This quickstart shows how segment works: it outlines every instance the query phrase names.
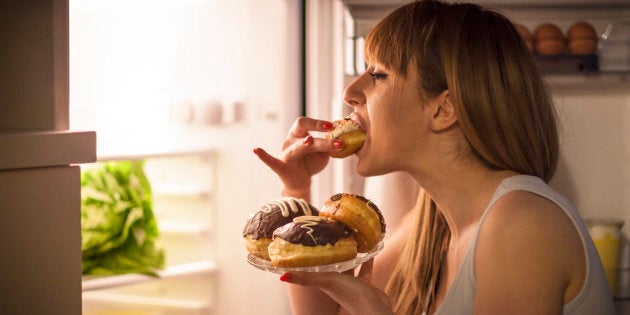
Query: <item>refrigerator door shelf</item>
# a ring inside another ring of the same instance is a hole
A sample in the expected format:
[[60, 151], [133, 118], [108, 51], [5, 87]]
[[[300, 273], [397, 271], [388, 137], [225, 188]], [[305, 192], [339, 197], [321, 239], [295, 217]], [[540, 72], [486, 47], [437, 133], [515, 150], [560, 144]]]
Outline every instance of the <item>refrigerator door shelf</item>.
[[124, 315], [150, 315], [157, 314], [162, 315], [171, 314], [176, 315], [195, 314], [209, 314], [211, 308], [206, 301], [190, 301], [148, 296], [134, 296], [123, 294], [96, 292], [92, 292], [88, 295], [83, 295], [83, 315]]
[[211, 260], [201, 261], [171, 266], [159, 272], [157, 278], [139, 274], [127, 274], [114, 276], [100, 277], [86, 276], [83, 278], [82, 287], [83, 292], [102, 289], [129, 285], [139, 283], [187, 276], [191, 275], [206, 274], [212, 274], [216, 272], [217, 268], [217, 264]]
[[153, 282], [144, 282], [123, 286], [83, 292], [82, 314], [87, 315], [139, 314], [146, 315], [183, 315], [212, 314], [215, 308], [214, 293], [217, 289], [214, 279], [215, 274], [205, 274], [190, 274], [163, 279]]
[[0, 155], [0, 170], [55, 166], [94, 162], [96, 159], [96, 133], [91, 131], [11, 131], [2, 130], [0, 133], [0, 148], [6, 149], [6, 154]]

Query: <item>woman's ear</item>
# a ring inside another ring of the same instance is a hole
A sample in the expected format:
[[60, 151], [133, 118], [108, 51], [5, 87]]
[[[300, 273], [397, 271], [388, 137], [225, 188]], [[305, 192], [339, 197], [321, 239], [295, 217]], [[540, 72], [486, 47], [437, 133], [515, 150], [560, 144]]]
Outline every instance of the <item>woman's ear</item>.
[[431, 130], [438, 132], [446, 130], [453, 126], [457, 121], [457, 117], [454, 105], [452, 102], [449, 91], [446, 90], [439, 95], [439, 96], [435, 98], [435, 103], [434, 103], [430, 126]]

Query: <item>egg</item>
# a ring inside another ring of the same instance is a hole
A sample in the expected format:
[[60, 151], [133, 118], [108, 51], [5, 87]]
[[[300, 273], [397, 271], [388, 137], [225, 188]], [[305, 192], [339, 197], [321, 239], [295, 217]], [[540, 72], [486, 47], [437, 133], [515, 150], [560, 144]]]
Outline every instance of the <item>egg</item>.
[[566, 39], [561, 29], [556, 25], [552, 23], [545, 23], [536, 27], [535, 32], [534, 30], [535, 44], [534, 49], [536, 53], [543, 55], [561, 55], [567, 53]]
[[542, 55], [562, 55], [567, 52], [567, 48], [566, 44], [564, 40], [555, 39], [551, 38], [552, 39], [545, 39], [536, 41], [535, 52]]
[[534, 47], [534, 41], [532, 33], [531, 33], [527, 27], [521, 24], [514, 24], [515, 27], [518, 32], [523, 40], [524, 40], [530, 51], [533, 51]]
[[556, 25], [552, 23], [545, 23], [536, 27], [534, 34], [536, 41], [539, 41], [547, 39], [554, 39], [564, 41], [565, 37], [561, 29]]
[[576, 39], [571, 40], [568, 44], [568, 49], [571, 54], [580, 55], [595, 54], [597, 51], [597, 41], [587, 38], [583, 39], [582, 38]]
[[595, 29], [590, 23], [583, 21], [579, 21], [570, 26], [569, 31], [568, 29], [567, 36], [569, 42], [576, 39], [589, 39], [597, 41], [597, 34]]
[[569, 29], [567, 33], [567, 41], [568, 49], [571, 54], [595, 54], [597, 50], [597, 34], [595, 28], [589, 23], [584, 21], [580, 21], [573, 24]]

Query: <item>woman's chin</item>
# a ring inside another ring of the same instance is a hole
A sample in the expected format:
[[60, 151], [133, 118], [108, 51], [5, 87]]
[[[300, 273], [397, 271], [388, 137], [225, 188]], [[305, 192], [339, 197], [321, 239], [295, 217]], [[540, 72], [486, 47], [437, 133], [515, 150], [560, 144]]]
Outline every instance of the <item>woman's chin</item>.
[[356, 170], [359, 175], [364, 176], [371, 176], [369, 171], [370, 171], [366, 161], [364, 160], [366, 159], [359, 158], [359, 159], [356, 165]]
[[356, 170], [358, 174], [365, 177], [376, 176], [382, 175], [387, 173], [388, 171], [382, 168], [375, 165], [371, 165], [368, 161], [367, 159], [359, 159], [359, 161], [356, 166]]
[[369, 147], [366, 143], [360, 150], [355, 153], [358, 159], [356, 166], [357, 173], [364, 177], [375, 176], [386, 174], [389, 170], [380, 163], [379, 159], [375, 159], [370, 153]]

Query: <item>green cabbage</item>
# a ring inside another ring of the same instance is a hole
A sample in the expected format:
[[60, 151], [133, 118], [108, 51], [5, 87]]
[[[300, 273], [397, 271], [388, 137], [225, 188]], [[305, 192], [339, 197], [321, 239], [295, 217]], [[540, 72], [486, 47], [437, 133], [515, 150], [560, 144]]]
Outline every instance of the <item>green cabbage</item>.
[[81, 171], [81, 198], [82, 202], [81, 213], [83, 275], [108, 275], [128, 273], [138, 273], [156, 276], [156, 272], [164, 267], [165, 261], [163, 249], [159, 241], [159, 230], [153, 213], [151, 187], [144, 171], [144, 161], [115, 161], [96, 164], [98, 165]]

